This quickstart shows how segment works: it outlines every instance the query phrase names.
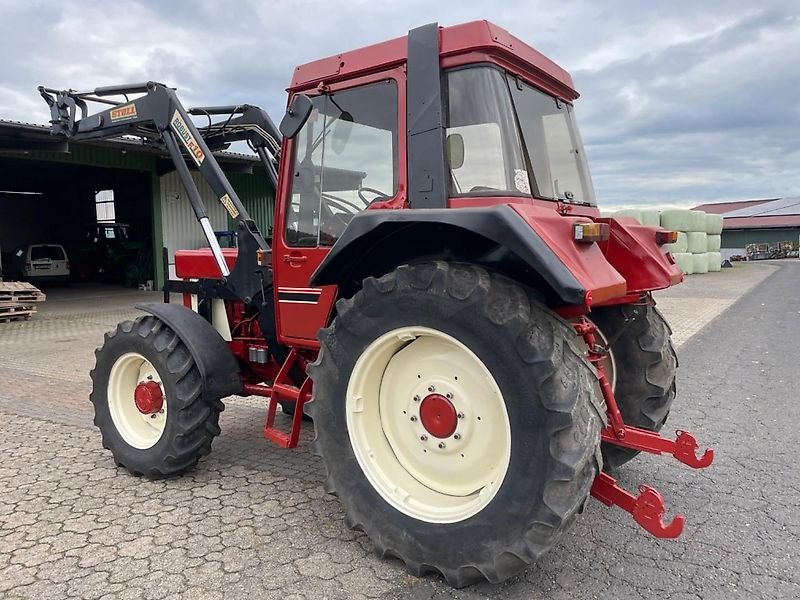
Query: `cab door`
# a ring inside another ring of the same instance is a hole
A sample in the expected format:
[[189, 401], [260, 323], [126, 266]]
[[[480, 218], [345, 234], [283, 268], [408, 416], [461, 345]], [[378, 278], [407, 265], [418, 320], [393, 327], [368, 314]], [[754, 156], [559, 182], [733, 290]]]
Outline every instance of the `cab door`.
[[293, 156], [281, 174], [273, 252], [276, 311], [279, 339], [284, 344], [316, 345], [317, 330], [326, 325], [336, 296], [336, 286], [309, 287], [311, 276], [343, 232], [354, 215], [379, 201], [392, 200], [398, 193], [398, 87], [395, 79], [384, 74], [360, 80], [357, 86], [333, 88], [328, 93], [312, 97], [313, 111], [300, 133], [283, 148]]

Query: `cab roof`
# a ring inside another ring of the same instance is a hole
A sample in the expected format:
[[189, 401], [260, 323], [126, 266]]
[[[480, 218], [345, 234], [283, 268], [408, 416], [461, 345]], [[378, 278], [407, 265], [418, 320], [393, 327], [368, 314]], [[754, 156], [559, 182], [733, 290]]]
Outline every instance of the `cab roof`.
[[[448, 57], [469, 56], [465, 63], [480, 62], [482, 57], [499, 61], [510, 70], [568, 101], [575, 100], [578, 96], [570, 74], [548, 58], [502, 28], [485, 20], [446, 27], [439, 27], [440, 55], [444, 62]], [[407, 35], [314, 61], [296, 67], [288, 92], [308, 90], [322, 83], [329, 83], [387, 69], [405, 63], [407, 59]]]

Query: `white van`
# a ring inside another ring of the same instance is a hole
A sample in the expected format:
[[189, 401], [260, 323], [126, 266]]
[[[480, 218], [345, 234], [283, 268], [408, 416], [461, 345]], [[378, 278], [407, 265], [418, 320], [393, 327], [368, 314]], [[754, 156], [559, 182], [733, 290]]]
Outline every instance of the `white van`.
[[23, 279], [33, 282], [51, 283], [68, 283], [70, 274], [68, 257], [62, 245], [55, 244], [31, 244], [21, 249], [16, 253]]

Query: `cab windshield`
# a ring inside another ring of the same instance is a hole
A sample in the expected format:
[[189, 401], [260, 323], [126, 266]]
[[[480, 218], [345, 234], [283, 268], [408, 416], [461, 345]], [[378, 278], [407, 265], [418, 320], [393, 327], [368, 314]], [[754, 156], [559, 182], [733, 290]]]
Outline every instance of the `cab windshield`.
[[595, 204], [594, 191], [571, 105], [546, 94], [514, 77], [492, 67], [484, 66], [455, 70], [446, 74], [445, 85], [447, 100], [446, 145], [450, 169], [451, 194], [457, 196], [532, 195], [541, 198], [584, 204]]

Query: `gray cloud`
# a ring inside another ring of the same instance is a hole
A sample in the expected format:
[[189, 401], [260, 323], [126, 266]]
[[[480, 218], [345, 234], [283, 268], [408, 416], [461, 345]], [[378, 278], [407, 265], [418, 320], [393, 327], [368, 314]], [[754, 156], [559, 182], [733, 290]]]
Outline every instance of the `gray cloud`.
[[257, 103], [279, 118], [285, 103], [285, 89], [297, 64], [405, 33], [410, 27], [436, 20], [445, 25], [484, 17], [508, 29], [570, 71], [582, 96], [576, 106], [599, 200], [605, 205], [685, 204], [756, 197], [800, 195], [800, 107], [800, 86], [796, 64], [800, 51], [800, 11], [794, 1], [753, 3], [741, 1], [646, 3], [635, 1], [588, 2], [433, 2], [420, 0], [372, 2], [361, 0], [181, 1], [73, 2], [0, 0], [0, 117], [42, 123], [49, 117], [34, 88], [42, 83], [56, 87], [91, 88], [101, 85], [155, 79], [177, 86], [186, 104]]

